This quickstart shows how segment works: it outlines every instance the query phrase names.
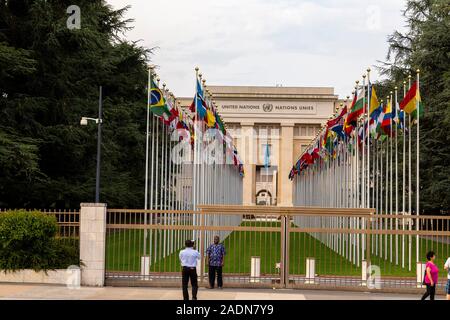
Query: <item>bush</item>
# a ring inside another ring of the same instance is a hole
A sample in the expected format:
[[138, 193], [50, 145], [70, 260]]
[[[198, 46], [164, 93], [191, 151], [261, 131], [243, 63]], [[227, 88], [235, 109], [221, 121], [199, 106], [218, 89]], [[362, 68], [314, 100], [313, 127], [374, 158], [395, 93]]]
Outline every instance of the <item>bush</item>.
[[39, 212], [27, 212], [23, 210], [9, 211], [0, 214], [0, 269], [7, 271], [13, 271], [21, 269], [32, 269], [36, 271], [46, 270], [63, 269], [71, 265], [80, 265], [78, 249], [76, 247], [65, 244], [59, 239], [56, 238], [58, 227], [57, 222], [55, 217], [46, 215]]

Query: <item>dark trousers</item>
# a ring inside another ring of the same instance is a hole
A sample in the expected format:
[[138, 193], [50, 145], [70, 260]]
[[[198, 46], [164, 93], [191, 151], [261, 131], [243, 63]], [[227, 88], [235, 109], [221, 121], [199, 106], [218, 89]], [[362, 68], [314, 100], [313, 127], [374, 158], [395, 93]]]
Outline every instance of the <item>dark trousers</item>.
[[427, 290], [424, 295], [423, 295], [421, 300], [425, 300], [428, 296], [430, 296], [430, 300], [434, 300], [435, 297], [436, 285], [432, 286], [428, 284], [426, 285], [427, 289]]
[[183, 267], [182, 270], [182, 283], [183, 299], [185, 300], [189, 300], [188, 286], [189, 280], [190, 278], [192, 289], [192, 298], [193, 300], [197, 300], [197, 294], [198, 288], [197, 275], [196, 268], [194, 267]]
[[209, 266], [209, 273], [208, 271], [209, 277], [209, 282], [211, 287], [214, 288], [214, 286], [216, 274], [217, 272], [217, 283], [219, 288], [223, 286], [222, 273], [222, 266]]

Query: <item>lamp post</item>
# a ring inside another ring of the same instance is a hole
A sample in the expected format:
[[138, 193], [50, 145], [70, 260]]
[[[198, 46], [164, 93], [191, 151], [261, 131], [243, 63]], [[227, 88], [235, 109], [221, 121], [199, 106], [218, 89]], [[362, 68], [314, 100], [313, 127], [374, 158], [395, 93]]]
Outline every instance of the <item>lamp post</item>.
[[97, 158], [96, 177], [96, 181], [95, 202], [99, 204], [100, 182], [100, 173], [101, 151], [101, 136], [102, 114], [102, 86], [100, 86], [99, 89], [99, 114], [98, 118], [94, 118], [82, 117], [81, 122], [80, 120], [80, 125], [85, 126], [88, 124], [88, 121], [95, 121], [95, 122], [98, 126], [98, 130], [97, 139], [98, 137], [97, 146]]

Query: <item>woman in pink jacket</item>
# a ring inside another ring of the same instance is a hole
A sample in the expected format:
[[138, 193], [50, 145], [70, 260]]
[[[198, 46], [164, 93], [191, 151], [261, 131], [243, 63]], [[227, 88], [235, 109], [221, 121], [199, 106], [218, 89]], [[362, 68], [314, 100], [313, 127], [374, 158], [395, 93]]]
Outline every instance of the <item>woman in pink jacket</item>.
[[426, 264], [426, 268], [424, 282], [427, 288], [427, 292], [423, 295], [421, 300], [425, 300], [428, 296], [430, 296], [430, 300], [434, 300], [436, 289], [438, 278], [438, 273], [439, 271], [437, 267], [434, 262], [434, 261], [436, 257], [434, 252], [432, 251], [431, 251], [427, 253], [427, 258], [428, 262]]

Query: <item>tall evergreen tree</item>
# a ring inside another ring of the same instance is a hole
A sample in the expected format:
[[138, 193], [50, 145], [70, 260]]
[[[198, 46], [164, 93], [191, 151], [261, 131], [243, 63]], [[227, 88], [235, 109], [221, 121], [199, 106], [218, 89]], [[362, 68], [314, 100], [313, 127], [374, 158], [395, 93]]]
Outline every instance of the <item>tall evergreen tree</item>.
[[128, 30], [130, 21], [123, 18], [127, 8], [115, 10], [104, 1], [81, 0], [76, 2], [81, 10], [81, 29], [68, 29], [66, 11], [73, 1], [49, 0], [0, 0], [0, 207], [77, 208], [80, 202], [92, 201], [94, 197], [96, 154], [96, 126], [80, 127], [79, 123], [81, 116], [98, 117], [98, 89], [101, 84], [104, 89], [104, 111], [101, 201], [117, 207], [142, 207], [145, 130], [145, 113], [147, 64], [151, 51], [122, 39], [122, 35]]
[[[406, 79], [408, 74], [412, 74], [414, 79], [416, 69], [421, 69], [421, 94], [424, 105], [425, 115], [420, 121], [420, 170], [421, 208], [427, 213], [450, 209], [450, 168], [448, 161], [450, 154], [450, 136], [448, 131], [450, 127], [450, 6], [449, 0], [408, 0], [404, 14], [408, 27], [405, 33], [397, 31], [388, 37], [389, 49], [387, 57], [388, 61], [381, 66], [382, 71], [392, 80], [399, 84]], [[411, 133], [414, 147], [416, 134], [415, 127]], [[412, 164], [415, 165], [415, 157]]]

